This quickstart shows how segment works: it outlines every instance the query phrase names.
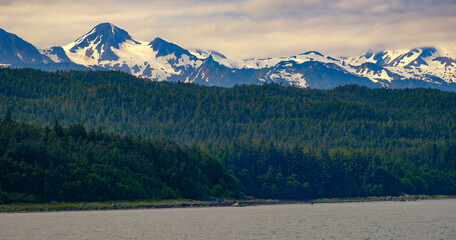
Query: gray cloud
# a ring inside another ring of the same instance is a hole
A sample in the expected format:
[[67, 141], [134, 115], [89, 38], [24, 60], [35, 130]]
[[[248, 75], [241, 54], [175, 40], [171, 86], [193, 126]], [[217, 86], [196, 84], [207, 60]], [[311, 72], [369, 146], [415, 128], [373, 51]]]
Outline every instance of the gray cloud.
[[0, 6], [3, 5], [8, 5], [12, 3], [14, 1], [10, 0], [0, 0]]
[[398, 48], [406, 48], [454, 41], [456, 34], [456, 1], [440, 0], [435, 1], [419, 0], [321, 0], [236, 0], [232, 1], [212, 0], [159, 0], [155, 1], [137, 0], [128, 1], [114, 0], [93, 2], [88, 0], [73, 1], [41, 0], [36, 1], [24, 0], [0, 1], [0, 27], [14, 33], [40, 47], [47, 47], [67, 44], [89, 31], [92, 27], [101, 22], [111, 22], [128, 31], [135, 39], [149, 41], [158, 36], [162, 37], [185, 47], [211, 48], [219, 51], [232, 58], [240, 58], [291, 55], [310, 50], [315, 50], [336, 55], [347, 55], [354, 54], [373, 47]]

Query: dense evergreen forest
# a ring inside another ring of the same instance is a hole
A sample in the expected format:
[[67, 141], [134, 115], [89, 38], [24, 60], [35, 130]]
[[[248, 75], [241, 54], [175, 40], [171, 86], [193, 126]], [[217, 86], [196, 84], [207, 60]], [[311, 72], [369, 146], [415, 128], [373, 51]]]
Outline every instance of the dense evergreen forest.
[[[75, 71], [50, 73], [27, 69], [18, 70], [0, 69], [0, 115], [11, 109], [13, 119], [33, 123], [37, 129], [38, 125], [67, 126], [78, 124], [88, 129], [97, 128], [127, 136], [140, 136], [146, 139], [169, 139], [185, 146], [193, 146], [221, 163], [228, 173], [239, 179], [238, 187], [242, 194], [265, 198], [300, 199], [324, 197], [343, 197], [408, 194], [456, 194], [456, 94], [432, 89], [371, 89], [355, 86], [344, 86], [329, 90], [301, 89], [268, 84], [260, 86], [236, 86], [232, 88], [206, 87], [181, 83], [153, 82], [118, 72]], [[184, 197], [192, 197], [182, 193], [173, 186], [168, 187]], [[231, 188], [224, 195], [236, 195], [236, 190]], [[207, 192], [199, 196], [214, 196], [213, 191]], [[212, 191], [215, 185], [206, 184]], [[189, 149], [175, 144], [176, 148]], [[226, 185], [232, 182], [224, 180]]]
[[82, 124], [72, 124], [66, 129], [56, 122], [52, 127], [47, 126], [43, 127], [12, 121], [8, 112], [0, 123], [0, 203], [21, 202], [74, 201], [126, 200], [147, 199], [169, 199], [184, 198], [203, 199], [213, 197], [239, 197], [238, 187], [235, 179], [226, 172], [220, 162], [196, 147], [182, 147], [171, 141], [145, 139], [128, 135], [123, 136], [92, 129], [87, 131]]

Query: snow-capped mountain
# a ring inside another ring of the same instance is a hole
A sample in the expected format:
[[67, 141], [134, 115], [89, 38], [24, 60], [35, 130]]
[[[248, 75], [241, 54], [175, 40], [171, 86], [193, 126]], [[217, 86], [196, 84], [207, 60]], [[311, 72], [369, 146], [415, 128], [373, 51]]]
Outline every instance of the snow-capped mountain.
[[326, 89], [348, 84], [356, 84], [371, 87], [387, 87], [391, 88], [414, 87], [428, 87], [456, 91], [456, 44], [452, 44], [406, 50], [392, 50], [370, 51], [351, 58], [333, 57], [314, 51], [305, 52], [294, 56], [270, 58], [256, 58], [240, 60], [229, 59], [222, 54], [213, 50], [191, 49], [187, 50], [175, 44], [158, 37], [149, 42], [134, 39], [128, 32], [110, 23], [103, 23], [96, 26], [87, 33], [66, 46], [39, 50], [15, 35], [6, 32], [0, 29], [0, 65], [14, 67], [32, 67], [48, 71], [61, 70], [117, 70], [156, 81], [179, 81], [204, 85], [230, 87], [239, 84], [252, 84], [275, 83], [294, 86]]
[[177, 77], [180, 80], [199, 66], [202, 62], [186, 50], [172, 43], [166, 41], [160, 38], [155, 38], [152, 42], [138, 41], [133, 39], [126, 31], [115, 26], [109, 23], [103, 23], [98, 25], [86, 34], [79, 38], [75, 41], [63, 47], [64, 50], [69, 59], [75, 63], [89, 67], [94, 68], [100, 67], [109, 70], [118, 70], [138, 76], [146, 77], [156, 81], [171, 80]]
[[[325, 62], [316, 61], [311, 58], [303, 57], [299, 59], [295, 57], [272, 59], [274, 58], [262, 59], [253, 59], [237, 61], [227, 60], [218, 61], [216, 57], [210, 56], [203, 63], [195, 74], [191, 76], [192, 82], [202, 85], [212, 85], [230, 87], [239, 84], [253, 84], [274, 83], [303, 87], [307, 87], [324, 89], [347, 84], [354, 84], [363, 85], [371, 87], [382, 87], [366, 78], [360, 77], [345, 70], [330, 59]], [[304, 54], [309, 55], [314, 53]]]
[[382, 79], [391, 80], [417, 79], [428, 82], [441, 81], [448, 83], [452, 83], [456, 82], [456, 44], [454, 45], [431, 47], [416, 48], [409, 50], [386, 50], [366, 53], [356, 58], [351, 59], [350, 65], [358, 65], [366, 63], [372, 63], [378, 66], [381, 66], [389, 71], [388, 76], [384, 75]]

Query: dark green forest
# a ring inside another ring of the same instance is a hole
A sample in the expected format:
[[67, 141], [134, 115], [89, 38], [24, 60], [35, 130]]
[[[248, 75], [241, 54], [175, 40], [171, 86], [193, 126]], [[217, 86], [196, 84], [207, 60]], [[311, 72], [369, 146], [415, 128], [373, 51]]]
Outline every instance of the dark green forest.
[[93, 129], [87, 131], [82, 124], [72, 124], [65, 128], [56, 122], [51, 126], [44, 127], [12, 121], [8, 112], [0, 123], [0, 203], [23, 202], [76, 201], [125, 200], [150, 199], [175, 199], [179, 198], [206, 199], [212, 197], [239, 197], [238, 187], [235, 178], [229, 175], [220, 162], [196, 147], [182, 147], [171, 141], [145, 139], [128, 135], [122, 136]]
[[[75, 124], [86, 129], [98, 129], [108, 135], [114, 135], [121, 139], [156, 139], [184, 150], [200, 151], [202, 155], [221, 163], [224, 182], [204, 182], [201, 194], [187, 195], [182, 190], [158, 177], [173, 193], [168, 196], [150, 192], [140, 198], [164, 198], [176, 196], [194, 198], [210, 196], [235, 196], [239, 190], [242, 195], [266, 198], [291, 199], [302, 199], [326, 197], [348, 197], [411, 194], [456, 194], [456, 94], [432, 89], [372, 89], [356, 86], [343, 86], [330, 90], [301, 89], [270, 84], [259, 86], [236, 86], [232, 88], [206, 87], [182, 83], [153, 82], [118, 72], [71, 71], [50, 73], [27, 69], [0, 69], [0, 115], [11, 110], [14, 121], [31, 123], [31, 128], [55, 130], [56, 125], [69, 131]], [[231, 186], [235, 180], [229, 180], [231, 175], [237, 179], [236, 189]], [[78, 200], [86, 198], [82, 187]], [[121, 198], [117, 193], [111, 193], [108, 198]], [[57, 162], [60, 155], [50, 153]], [[105, 156], [105, 160], [110, 164], [111, 158]], [[37, 201], [46, 200], [38, 196]], [[7, 181], [2, 178], [1, 186]], [[150, 186], [142, 181], [143, 187]], [[173, 164], [178, 164], [179, 160], [174, 160]]]

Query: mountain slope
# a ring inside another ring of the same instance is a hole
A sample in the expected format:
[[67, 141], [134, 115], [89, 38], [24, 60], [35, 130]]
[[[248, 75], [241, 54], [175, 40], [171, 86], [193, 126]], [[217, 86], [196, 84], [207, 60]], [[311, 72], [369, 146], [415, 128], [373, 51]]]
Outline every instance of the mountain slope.
[[19, 37], [4, 30], [0, 28], [0, 64], [39, 64], [46, 63], [47, 59], [41, 55], [39, 51], [31, 44], [25, 41]]
[[52, 62], [57, 63], [72, 63], [72, 62], [67, 55], [62, 47], [52, 47], [48, 49], [41, 49], [39, 50], [41, 54], [48, 57]]

